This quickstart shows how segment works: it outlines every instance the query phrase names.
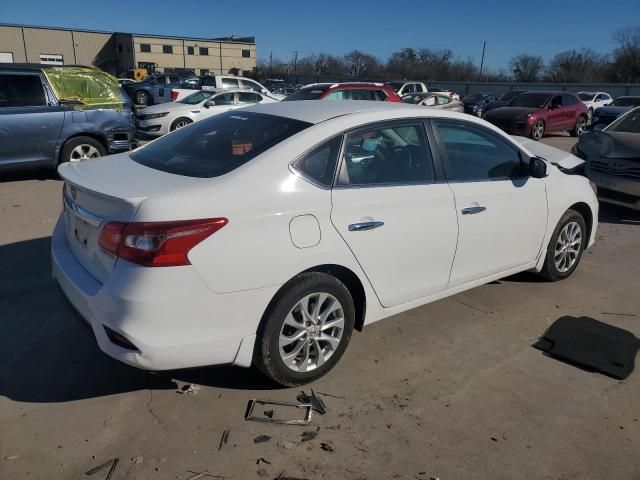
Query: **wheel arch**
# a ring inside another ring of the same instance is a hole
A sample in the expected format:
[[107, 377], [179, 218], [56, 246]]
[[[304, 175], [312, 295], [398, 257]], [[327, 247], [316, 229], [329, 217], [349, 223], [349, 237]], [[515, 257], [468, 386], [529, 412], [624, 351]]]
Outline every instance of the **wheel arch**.
[[298, 273], [283, 284], [273, 296], [265, 310], [262, 316], [258, 330], [260, 330], [266, 319], [274, 304], [287, 289], [291, 283], [301, 274], [315, 272], [328, 274], [340, 280], [347, 288], [352, 297], [354, 303], [355, 317], [355, 321], [354, 328], [359, 331], [363, 329], [366, 312], [366, 295], [363, 283], [357, 275], [350, 268], [335, 264], [324, 264], [311, 267]]
[[586, 224], [587, 230], [585, 237], [585, 245], [587, 245], [591, 236], [593, 229], [594, 223], [594, 218], [593, 213], [590, 207], [587, 203], [581, 202], [577, 202], [572, 205], [568, 208], [577, 212], [581, 214], [584, 219]]
[[70, 136], [65, 139], [60, 145], [57, 154], [59, 164], [63, 161], [62, 156], [63, 151], [66, 144], [76, 138], [81, 137], [88, 137], [93, 139], [99, 142], [105, 149], [108, 153], [108, 147], [106, 139], [104, 136], [96, 133], [88, 132], [77, 132]]

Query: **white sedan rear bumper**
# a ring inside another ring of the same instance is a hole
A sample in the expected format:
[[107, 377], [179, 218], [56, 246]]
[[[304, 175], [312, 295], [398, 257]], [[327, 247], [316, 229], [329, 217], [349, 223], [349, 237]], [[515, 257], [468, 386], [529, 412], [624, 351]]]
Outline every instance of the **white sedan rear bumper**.
[[[77, 260], [67, 244], [63, 216], [58, 221], [52, 239], [52, 271], [63, 292], [80, 315], [90, 324], [101, 350], [118, 360], [136, 367], [153, 370], [163, 370], [232, 363], [250, 367], [256, 331], [263, 312], [278, 288], [272, 287], [218, 295], [210, 290], [192, 266], [178, 267], [141, 267], [119, 259], [113, 272], [104, 284], [95, 279]], [[108, 329], [123, 336], [137, 348], [125, 348], [113, 342], [107, 334]]]

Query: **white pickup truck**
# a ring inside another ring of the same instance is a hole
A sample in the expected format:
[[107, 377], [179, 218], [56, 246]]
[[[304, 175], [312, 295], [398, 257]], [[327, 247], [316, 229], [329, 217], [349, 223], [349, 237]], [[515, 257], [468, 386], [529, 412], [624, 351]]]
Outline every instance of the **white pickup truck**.
[[219, 91], [227, 89], [240, 89], [253, 91], [272, 96], [268, 89], [259, 83], [253, 80], [244, 77], [219, 75], [215, 76], [208, 76], [203, 76], [190, 78], [181, 83], [180, 88], [173, 88], [171, 91], [171, 97], [173, 101], [180, 100], [193, 93], [199, 90], [208, 91]]

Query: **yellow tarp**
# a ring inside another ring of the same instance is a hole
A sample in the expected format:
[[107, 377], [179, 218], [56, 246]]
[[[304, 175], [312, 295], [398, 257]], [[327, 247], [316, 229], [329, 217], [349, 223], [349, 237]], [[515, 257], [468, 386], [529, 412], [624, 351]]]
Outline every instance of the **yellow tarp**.
[[77, 101], [82, 103], [75, 108], [81, 110], [99, 108], [111, 108], [119, 110], [123, 109], [124, 101], [119, 84], [116, 78], [104, 72], [86, 67], [54, 67], [43, 69], [45, 75], [59, 100]]

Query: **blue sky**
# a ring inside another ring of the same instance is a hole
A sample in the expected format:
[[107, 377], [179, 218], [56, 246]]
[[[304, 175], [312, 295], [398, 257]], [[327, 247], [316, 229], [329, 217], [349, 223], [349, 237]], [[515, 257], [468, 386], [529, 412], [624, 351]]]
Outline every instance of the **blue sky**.
[[542, 55], [546, 59], [558, 52], [574, 48], [588, 47], [599, 52], [607, 52], [613, 48], [612, 36], [614, 31], [634, 23], [640, 26], [640, 0], [567, 0], [532, 2], [498, 0], [446, 1], [414, 1], [400, 2], [370, 0], [314, 1], [191, 0], [183, 1], [58, 0], [45, 9], [41, 0], [0, 1], [0, 22], [159, 34], [210, 37], [234, 34], [257, 36], [258, 58], [267, 58], [272, 50], [274, 57], [288, 62], [296, 49], [302, 55], [324, 52], [339, 55], [356, 48], [385, 59], [391, 53], [404, 47], [450, 48], [460, 57], [468, 57], [479, 64], [483, 40], [488, 41], [485, 65], [494, 70], [507, 67], [510, 57], [523, 52]]

